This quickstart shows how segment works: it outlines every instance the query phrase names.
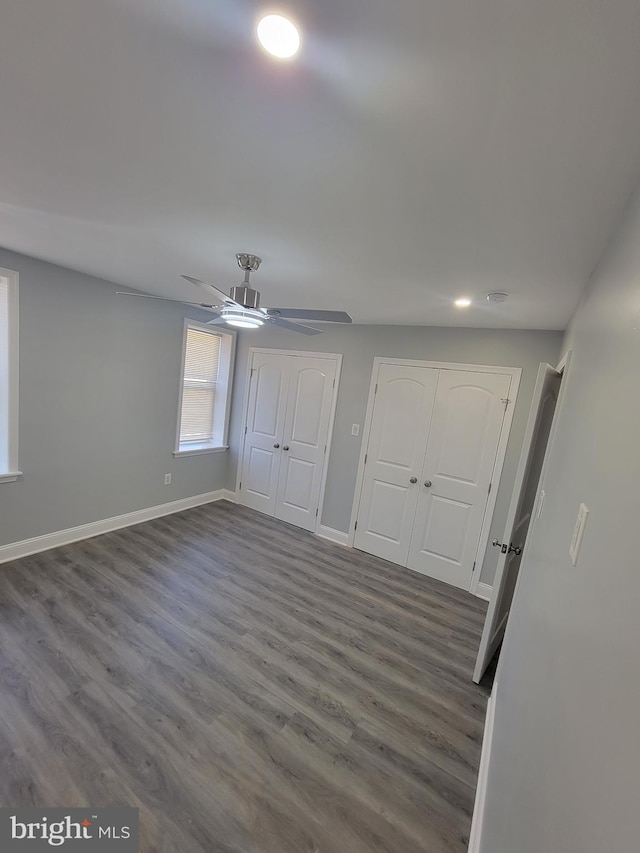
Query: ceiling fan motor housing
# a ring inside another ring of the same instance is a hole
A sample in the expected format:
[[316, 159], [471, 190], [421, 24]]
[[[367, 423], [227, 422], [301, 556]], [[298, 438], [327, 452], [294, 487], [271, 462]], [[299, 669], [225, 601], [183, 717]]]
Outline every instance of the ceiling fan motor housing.
[[243, 284], [231, 288], [230, 295], [231, 299], [247, 308], [259, 309], [260, 305], [260, 293], [257, 291]]

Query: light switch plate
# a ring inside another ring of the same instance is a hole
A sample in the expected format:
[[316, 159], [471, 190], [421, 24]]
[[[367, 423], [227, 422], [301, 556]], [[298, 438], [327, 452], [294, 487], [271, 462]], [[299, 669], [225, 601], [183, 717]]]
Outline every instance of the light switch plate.
[[359, 424], [353, 424], [352, 426], [351, 435], [354, 436], [359, 436], [360, 426]]
[[585, 526], [589, 511], [585, 504], [581, 502], [573, 533], [569, 551], [571, 561], [574, 566], [577, 564], [578, 556], [584, 532]]

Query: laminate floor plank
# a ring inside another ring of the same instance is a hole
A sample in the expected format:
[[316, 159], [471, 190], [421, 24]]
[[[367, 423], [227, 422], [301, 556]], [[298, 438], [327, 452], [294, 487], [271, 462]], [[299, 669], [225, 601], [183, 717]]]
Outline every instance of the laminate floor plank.
[[296, 528], [237, 505], [219, 502], [0, 565], [0, 804], [10, 806], [133, 805], [140, 809], [141, 853], [461, 853], [466, 852], [488, 692], [470, 681], [487, 605], [473, 596], [364, 553], [335, 545]]

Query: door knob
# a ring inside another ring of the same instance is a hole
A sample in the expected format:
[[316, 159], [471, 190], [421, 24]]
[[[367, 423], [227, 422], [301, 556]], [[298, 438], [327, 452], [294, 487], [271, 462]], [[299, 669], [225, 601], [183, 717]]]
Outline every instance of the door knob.
[[495, 547], [500, 547], [503, 554], [514, 553], [517, 557], [521, 554], [523, 549], [522, 546], [515, 546], [511, 543], [508, 547], [506, 543], [500, 543], [498, 539], [494, 538], [492, 541], [492, 545]]
[[424, 486], [427, 488], [429, 488], [432, 486], [432, 482], [429, 480], [428, 480], [424, 482]]
[[280, 447], [280, 444], [278, 443], [274, 443], [273, 446], [276, 450], [277, 449]]
[[416, 478], [415, 476], [410, 478], [410, 483], [413, 484], [417, 483], [417, 476]]
[[289, 446], [288, 445], [284, 445], [282, 449], [285, 451], [288, 451], [289, 450]]

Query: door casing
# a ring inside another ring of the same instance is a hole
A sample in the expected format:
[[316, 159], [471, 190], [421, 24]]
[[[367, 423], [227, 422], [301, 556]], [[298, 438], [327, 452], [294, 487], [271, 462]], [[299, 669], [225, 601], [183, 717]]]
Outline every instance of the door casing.
[[508, 443], [522, 372], [521, 368], [461, 363], [426, 361], [395, 358], [375, 357], [374, 359], [364, 426], [352, 513], [350, 523], [348, 545], [353, 547], [355, 536], [355, 527], [360, 505], [364, 476], [365, 458], [368, 448], [375, 402], [375, 391], [381, 364], [391, 364], [403, 366], [474, 372], [506, 374], [511, 376], [510, 401], [507, 408], [499, 441], [491, 480], [492, 486], [487, 502], [475, 559], [475, 566], [469, 591], [477, 596], [481, 570], [481, 556], [486, 549]]
[[330, 359], [336, 362], [335, 382], [329, 419], [329, 425], [327, 437], [327, 448], [324, 458], [319, 497], [319, 509], [315, 526], [315, 533], [322, 525], [321, 521], [322, 517], [328, 467], [328, 463], [330, 456], [342, 363], [342, 354], [321, 352], [300, 351], [261, 347], [250, 347], [248, 354], [241, 432], [241, 450], [238, 461], [235, 494], [239, 496], [245, 449], [245, 438], [244, 431], [247, 423], [251, 376], [254, 354], [261, 353], [286, 356]]

